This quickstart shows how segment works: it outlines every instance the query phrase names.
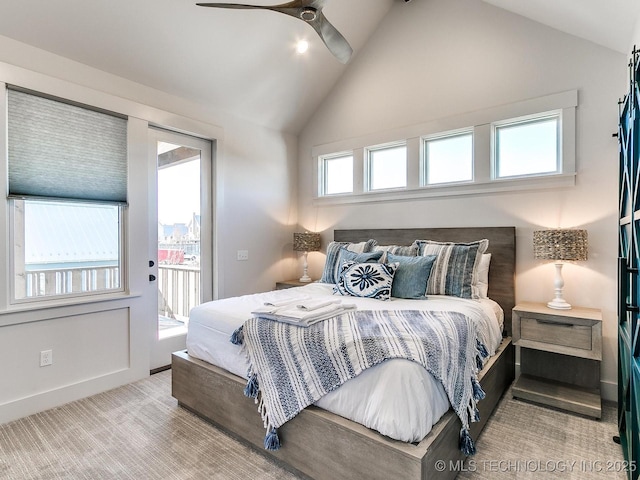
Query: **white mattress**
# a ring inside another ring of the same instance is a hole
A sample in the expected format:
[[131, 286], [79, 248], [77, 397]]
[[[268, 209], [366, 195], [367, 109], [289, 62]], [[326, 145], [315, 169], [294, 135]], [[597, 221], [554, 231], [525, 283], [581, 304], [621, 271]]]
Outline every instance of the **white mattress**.
[[[441, 384], [421, 366], [408, 360], [393, 359], [369, 369], [319, 400], [316, 405], [331, 412], [360, 423], [389, 437], [406, 442], [418, 442], [428, 434], [432, 427], [449, 408], [449, 402]], [[317, 299], [324, 297], [333, 298], [333, 285], [313, 283], [306, 286], [258, 294], [230, 298], [206, 303], [193, 309], [189, 321], [187, 339], [187, 350], [190, 355], [220, 367], [245, 379], [248, 367], [246, 359], [240, 348], [229, 341], [231, 334], [251, 316], [251, 311], [267, 302], [304, 295]], [[394, 309], [429, 310], [452, 310], [462, 312], [488, 324], [489, 338], [482, 338], [492, 356], [501, 342], [503, 312], [497, 303], [489, 299], [470, 300], [441, 296], [431, 296], [425, 300], [394, 299], [385, 302], [366, 298], [344, 297], [345, 303], [356, 303], [359, 310], [387, 310]]]

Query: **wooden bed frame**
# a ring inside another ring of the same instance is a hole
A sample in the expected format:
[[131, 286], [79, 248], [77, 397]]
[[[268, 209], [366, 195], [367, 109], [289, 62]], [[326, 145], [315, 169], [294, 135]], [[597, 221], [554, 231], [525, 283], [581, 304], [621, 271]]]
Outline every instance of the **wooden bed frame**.
[[[210, 421], [235, 437], [255, 447], [257, 451], [274, 459], [283, 466], [301, 476], [317, 479], [354, 478], [379, 479], [399, 478], [415, 480], [454, 478], [463, 465], [464, 456], [458, 446], [461, 422], [451, 409], [443, 416], [421, 442], [413, 444], [393, 440], [352, 421], [313, 406], [307, 409], [278, 429], [283, 445], [281, 449], [273, 452], [264, 450], [263, 445], [265, 430], [253, 400], [242, 396], [246, 380], [208, 363], [190, 356], [183, 350], [172, 355], [172, 393], [181, 406]], [[492, 255], [489, 279], [489, 296], [502, 306], [505, 316], [505, 336], [495, 356], [491, 357], [479, 375], [479, 380], [487, 396], [478, 405], [482, 421], [470, 424], [472, 437], [476, 440], [504, 392], [514, 380], [514, 350], [511, 340], [511, 312], [515, 303], [514, 284], [515, 262], [515, 227], [472, 227], [470, 228], [339, 230], [334, 231], [334, 240], [357, 242], [375, 238], [380, 245], [390, 244], [409, 245], [416, 239], [429, 239], [443, 241], [469, 242], [485, 238], [489, 239], [489, 251]]]

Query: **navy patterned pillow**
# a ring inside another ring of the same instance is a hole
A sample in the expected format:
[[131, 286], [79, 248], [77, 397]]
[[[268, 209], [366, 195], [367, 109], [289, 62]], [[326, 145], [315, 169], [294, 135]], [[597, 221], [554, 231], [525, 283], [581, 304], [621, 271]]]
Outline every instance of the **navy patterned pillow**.
[[376, 251], [365, 253], [356, 253], [346, 249], [347, 248], [342, 247], [339, 252], [335, 271], [334, 284], [337, 284], [339, 280], [340, 266], [346, 261], [352, 261], [358, 263], [378, 263], [383, 255], [383, 252]]
[[344, 242], [332, 242], [327, 246], [326, 259], [323, 273], [319, 282], [322, 283], [326, 283], [335, 284], [337, 279], [337, 275], [339, 271], [340, 263], [338, 263], [338, 257], [341, 249], [344, 248], [351, 252], [359, 254], [373, 251], [373, 247], [377, 244], [376, 240], [371, 239], [365, 242], [354, 243]]
[[342, 295], [370, 298], [381, 300], [389, 300], [391, 296], [392, 285], [394, 276], [399, 264], [397, 263], [386, 264], [378, 263], [359, 263], [347, 260], [343, 262], [340, 271], [339, 280], [334, 289], [334, 293], [338, 293]]

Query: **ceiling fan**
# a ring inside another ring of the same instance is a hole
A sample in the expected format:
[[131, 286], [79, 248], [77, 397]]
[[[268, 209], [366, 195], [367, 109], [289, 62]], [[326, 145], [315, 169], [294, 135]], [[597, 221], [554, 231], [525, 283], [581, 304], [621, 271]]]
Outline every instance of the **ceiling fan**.
[[303, 20], [315, 30], [332, 54], [342, 63], [347, 63], [352, 55], [353, 50], [347, 41], [333, 25], [327, 20], [322, 11], [325, 5], [327, 0], [294, 0], [284, 4], [263, 6], [225, 3], [197, 3], [198, 6], [209, 7], [237, 9], [264, 9], [282, 13]]

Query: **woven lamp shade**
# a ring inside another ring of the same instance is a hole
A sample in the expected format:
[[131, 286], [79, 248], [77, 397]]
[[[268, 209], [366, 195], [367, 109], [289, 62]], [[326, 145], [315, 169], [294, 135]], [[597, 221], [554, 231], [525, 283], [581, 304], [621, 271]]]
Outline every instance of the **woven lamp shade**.
[[552, 230], [541, 230], [533, 232], [534, 257], [537, 259], [554, 260], [587, 260], [588, 243], [587, 230], [569, 229], [556, 229]]
[[321, 237], [319, 233], [305, 232], [303, 233], [294, 233], [293, 250], [298, 251], [304, 252], [319, 251], [321, 243]]

